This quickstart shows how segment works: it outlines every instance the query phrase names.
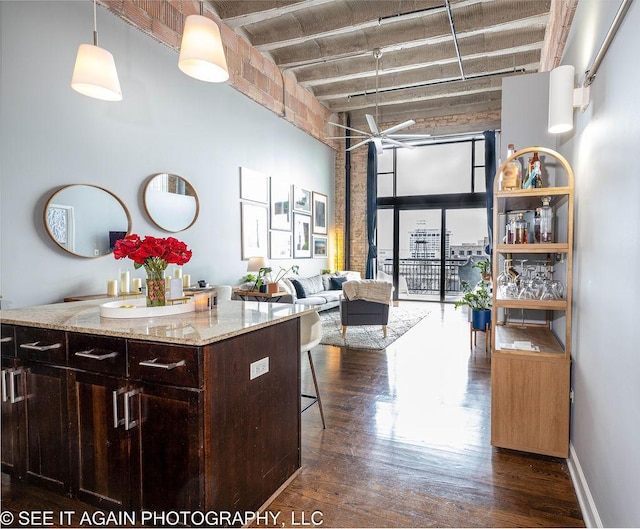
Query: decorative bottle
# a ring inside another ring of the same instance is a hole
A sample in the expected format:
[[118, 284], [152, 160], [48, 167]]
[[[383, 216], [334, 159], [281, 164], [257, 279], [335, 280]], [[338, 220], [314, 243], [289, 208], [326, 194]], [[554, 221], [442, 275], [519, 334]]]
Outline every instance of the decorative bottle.
[[[500, 176], [500, 190], [505, 190], [522, 189], [522, 164], [515, 158], [508, 163], [506, 165]], [[507, 158], [511, 157], [516, 152], [514, 144], [509, 144], [508, 147]]]
[[514, 244], [527, 244], [527, 226], [527, 222], [524, 218], [524, 213], [519, 212], [516, 219], [515, 224], [515, 233]]
[[533, 169], [534, 175], [532, 185], [533, 187], [538, 189], [543, 187], [542, 178], [542, 166], [538, 156], [538, 152], [534, 152], [533, 163]]
[[538, 152], [534, 152], [532, 157], [529, 160], [526, 178], [524, 182], [522, 187], [526, 189], [531, 188], [537, 188], [542, 187], [541, 172], [541, 163], [538, 156]]
[[542, 243], [553, 243], [553, 212], [550, 206], [551, 197], [543, 197], [542, 200], [543, 205], [540, 209], [540, 239]]
[[541, 219], [541, 208], [536, 208], [534, 218], [534, 242], [536, 243], [540, 243], [541, 241], [541, 231], [540, 227]]

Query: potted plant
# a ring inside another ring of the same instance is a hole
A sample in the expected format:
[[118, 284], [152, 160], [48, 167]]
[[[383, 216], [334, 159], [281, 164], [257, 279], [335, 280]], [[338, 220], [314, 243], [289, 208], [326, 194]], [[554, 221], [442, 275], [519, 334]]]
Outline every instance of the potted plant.
[[[261, 292], [266, 292], [266, 275], [271, 273], [272, 269], [271, 267], [261, 267], [258, 271], [257, 276], [255, 276], [255, 280], [253, 286], [251, 290], [258, 290]], [[264, 289], [263, 287], [264, 284]]]
[[[278, 282], [286, 276], [290, 271], [297, 275], [299, 270], [299, 265], [293, 265], [290, 267], [285, 269], [285, 268], [281, 266], [280, 269], [273, 280], [271, 280], [271, 276], [267, 287], [267, 291], [273, 293], [278, 292]], [[268, 270], [269, 275], [271, 272], [271, 267]]]
[[472, 288], [469, 282], [462, 280], [462, 289], [463, 295], [461, 299], [455, 303], [455, 308], [462, 306], [466, 306], [470, 308], [472, 312], [472, 323], [473, 329], [484, 331], [490, 326], [491, 316], [492, 299], [487, 287], [487, 283], [482, 281]]
[[477, 262], [472, 265], [472, 268], [475, 268], [479, 270], [483, 282], [487, 282], [490, 281], [491, 273], [491, 266], [490, 261], [488, 258]]

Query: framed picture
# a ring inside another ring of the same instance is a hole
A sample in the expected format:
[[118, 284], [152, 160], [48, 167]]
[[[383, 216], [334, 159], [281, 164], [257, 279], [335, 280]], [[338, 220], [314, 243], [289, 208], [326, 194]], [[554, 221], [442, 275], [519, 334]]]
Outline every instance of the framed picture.
[[313, 235], [313, 258], [324, 258], [328, 257], [328, 237], [320, 235]]
[[268, 203], [268, 177], [265, 175], [256, 171], [244, 167], [240, 167], [240, 199], [249, 200], [266, 204]]
[[277, 231], [270, 231], [270, 259], [291, 259], [292, 255], [292, 241], [291, 232]]
[[311, 218], [309, 215], [305, 215], [298, 213], [294, 213], [294, 228], [293, 233], [294, 241], [293, 246], [294, 258], [311, 258]]
[[313, 192], [313, 210], [312, 214], [313, 220], [313, 233], [327, 234], [327, 196], [321, 193]]
[[311, 211], [311, 191], [306, 190], [298, 186], [294, 186], [293, 197], [293, 207], [294, 211], [304, 212], [310, 215]]
[[291, 231], [291, 185], [280, 182], [272, 177], [271, 180], [271, 229], [276, 230], [282, 230]]
[[246, 260], [254, 256], [267, 256], [268, 252], [268, 207], [249, 203], [241, 203], [241, 237], [242, 259]]

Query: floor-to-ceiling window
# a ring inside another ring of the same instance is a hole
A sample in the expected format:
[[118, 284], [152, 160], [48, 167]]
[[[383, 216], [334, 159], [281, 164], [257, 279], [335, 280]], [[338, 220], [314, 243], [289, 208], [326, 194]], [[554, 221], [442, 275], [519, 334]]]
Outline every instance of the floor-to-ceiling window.
[[453, 301], [460, 297], [462, 280], [479, 281], [479, 273], [471, 265], [487, 256], [487, 223], [484, 160], [484, 138], [478, 137], [436, 142], [409, 149], [386, 149], [378, 159], [378, 226], [377, 231], [378, 269], [394, 277], [397, 299], [411, 299]]

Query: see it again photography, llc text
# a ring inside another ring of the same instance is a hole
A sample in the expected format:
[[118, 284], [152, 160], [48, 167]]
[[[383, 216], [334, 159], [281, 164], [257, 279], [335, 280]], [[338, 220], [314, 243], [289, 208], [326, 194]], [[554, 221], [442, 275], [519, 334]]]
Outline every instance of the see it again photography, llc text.
[[312, 512], [294, 511], [285, 514], [279, 511], [265, 511], [261, 512], [249, 511], [169, 511], [165, 512], [151, 511], [130, 512], [124, 511], [109, 511], [77, 512], [72, 510], [50, 511], [21, 511], [17, 513], [6, 511], [0, 513], [0, 524], [4, 527], [49, 527], [53, 526], [82, 527], [124, 527], [138, 524], [167, 527], [184, 526], [201, 527], [234, 526], [305, 527], [316, 527], [324, 525], [323, 513], [317, 510]]

